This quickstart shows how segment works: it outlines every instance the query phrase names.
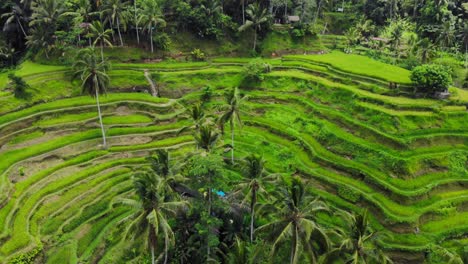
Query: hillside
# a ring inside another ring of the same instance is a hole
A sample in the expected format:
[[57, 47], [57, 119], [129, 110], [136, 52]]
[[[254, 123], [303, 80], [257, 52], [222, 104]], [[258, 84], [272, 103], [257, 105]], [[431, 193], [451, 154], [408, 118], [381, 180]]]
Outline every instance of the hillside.
[[[132, 196], [132, 173], [148, 165], [147, 156], [156, 149], [167, 149], [175, 162], [194, 150], [195, 146], [190, 132], [177, 133], [179, 129], [191, 122], [187, 112], [210, 87], [211, 98], [204, 107], [215, 115], [219, 113], [225, 91], [238, 86], [242, 95], [248, 96], [241, 108], [242, 127], [235, 126], [235, 159], [239, 160], [251, 152], [264, 156], [268, 172], [281, 174], [285, 177], [298, 176], [304, 180], [307, 190], [334, 207], [356, 213], [368, 208], [372, 228], [390, 235], [379, 241], [379, 245], [397, 263], [423, 263], [426, 254], [437, 245], [462, 255], [468, 246], [467, 174], [468, 98], [467, 90], [451, 87], [452, 95], [448, 100], [418, 99], [409, 97], [404, 89], [409, 83], [409, 71], [356, 55], [335, 52], [324, 55], [295, 55], [263, 60], [274, 68], [259, 81], [245, 80], [243, 67], [252, 59], [242, 58], [218, 58], [208, 62], [182, 63], [178, 62], [115, 64], [109, 74], [111, 81], [108, 94], [100, 98], [108, 148], [99, 148], [101, 137], [94, 98], [80, 95], [79, 83], [70, 81], [69, 67], [42, 65], [26, 61], [16, 72], [31, 86], [29, 100], [16, 99], [6, 87], [6, 73], [0, 75], [0, 202], [0, 262], [7, 262], [16, 257], [34, 256], [41, 263], [126, 263], [139, 258], [139, 243], [121, 236], [125, 229], [122, 220], [137, 209], [118, 202], [120, 198]], [[161, 98], [149, 96], [149, 84], [144, 74], [145, 70], [150, 73], [160, 91]], [[328, 224], [340, 222], [339, 216], [332, 213], [321, 216], [321, 221]], [[240, 168], [228, 165], [231, 179], [237, 177]], [[400, 83], [400, 90], [388, 89], [388, 82]], [[227, 134], [222, 140], [228, 145], [231, 141]]]

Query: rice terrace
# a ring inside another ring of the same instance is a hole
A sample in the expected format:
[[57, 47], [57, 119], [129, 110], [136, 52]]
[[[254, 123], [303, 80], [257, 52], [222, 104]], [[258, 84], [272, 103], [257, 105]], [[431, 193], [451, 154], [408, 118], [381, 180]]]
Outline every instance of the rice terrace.
[[395, 263], [468, 264], [468, 5], [460, 0], [389, 0], [283, 0], [279, 1], [247, 0], [3, 0], [0, 4], [0, 246], [0, 263], [331, 263]]

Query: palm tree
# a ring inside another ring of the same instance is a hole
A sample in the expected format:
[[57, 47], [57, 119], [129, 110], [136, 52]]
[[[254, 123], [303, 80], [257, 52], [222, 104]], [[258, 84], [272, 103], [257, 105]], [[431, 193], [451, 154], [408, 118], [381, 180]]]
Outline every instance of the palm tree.
[[26, 24], [28, 20], [26, 15], [24, 11], [19, 5], [16, 4], [12, 6], [11, 12], [5, 13], [1, 15], [1, 18], [6, 18], [6, 20], [4, 24], [3, 31], [7, 31], [7, 28], [11, 25], [15, 24], [16, 28], [19, 28], [25, 37], [27, 36], [26, 30], [25, 29], [22, 23]]
[[105, 29], [103, 25], [102, 25], [100, 21], [93, 21], [90, 25], [90, 35], [96, 40], [92, 43], [95, 47], [98, 42], [100, 43], [101, 51], [101, 59], [103, 63], [104, 61], [104, 54], [103, 50], [104, 48], [104, 44], [106, 44], [111, 47], [112, 47], [112, 43], [110, 41], [110, 35], [112, 34], [112, 30], [110, 29]]
[[226, 104], [222, 108], [224, 112], [218, 120], [218, 124], [222, 132], [224, 132], [224, 124], [228, 122], [230, 123], [231, 135], [231, 160], [234, 164], [234, 129], [236, 123], [240, 127], [242, 127], [242, 121], [240, 117], [240, 110], [242, 103], [247, 97], [245, 96], [240, 96], [238, 87], [236, 87], [230, 91], [226, 94], [225, 98]]
[[454, 21], [451, 19], [447, 19], [442, 22], [442, 23], [438, 28], [438, 35], [437, 42], [441, 44], [442, 46], [443, 47], [448, 48], [452, 46], [456, 38], [455, 25]]
[[212, 126], [208, 124], [204, 124], [199, 127], [198, 131], [196, 131], [194, 135], [194, 139], [198, 148], [202, 149], [203, 150], [207, 153], [211, 152], [216, 146], [216, 144], [219, 138], [219, 134], [214, 130]]
[[26, 45], [31, 48], [37, 50], [44, 50], [45, 52], [46, 58], [49, 58], [49, 52], [52, 48], [54, 43], [52, 36], [54, 32], [53, 33], [52, 28], [48, 27], [45, 25], [38, 25], [32, 28], [31, 27], [30, 33], [31, 34], [26, 37]]
[[154, 173], [160, 177], [160, 183], [161, 190], [167, 193], [169, 192], [182, 190], [186, 191], [190, 191], [191, 194], [193, 191], [182, 185], [179, 183], [186, 180], [182, 175], [174, 173], [180, 168], [176, 166], [171, 167], [170, 162], [170, 155], [168, 151], [164, 149], [157, 149], [151, 156], [147, 157], [147, 161], [149, 161], [153, 173]]
[[306, 194], [302, 181], [297, 177], [293, 177], [291, 186], [284, 192], [284, 196], [277, 202], [284, 202], [283, 206], [279, 207], [280, 215], [278, 220], [266, 224], [258, 228], [256, 232], [270, 231], [270, 236], [273, 240], [271, 256], [275, 254], [280, 243], [290, 241], [291, 250], [290, 257], [290, 264], [298, 263], [304, 249], [308, 252], [309, 263], [317, 263], [317, 252], [314, 251], [312, 242], [315, 242], [328, 250], [330, 243], [325, 231], [317, 222], [317, 213], [321, 211], [328, 211], [327, 205], [316, 198], [312, 200], [310, 196]]
[[245, 193], [245, 198], [243, 204], [248, 198], [250, 201], [250, 241], [253, 242], [254, 232], [255, 210], [256, 204], [257, 206], [258, 196], [267, 193], [265, 188], [267, 184], [275, 182], [277, 179], [276, 175], [267, 175], [264, 170], [264, 165], [265, 161], [262, 157], [254, 154], [245, 157], [245, 178], [234, 184], [237, 190], [233, 195], [236, 195], [237, 192]]
[[56, 0], [36, 0], [32, 2], [31, 8], [32, 12], [30, 26], [34, 26], [40, 24], [47, 25], [45, 26], [51, 27], [55, 30], [58, 21], [61, 16], [66, 10], [64, 5], [64, 1]]
[[155, 253], [157, 249], [158, 238], [162, 236], [164, 243], [164, 263], [167, 263], [169, 246], [174, 245], [175, 241], [175, 237], [171, 227], [168, 222], [169, 217], [177, 215], [178, 211], [185, 208], [188, 204], [184, 201], [168, 201], [167, 197], [167, 193], [161, 192], [159, 186], [159, 179], [156, 174], [146, 173], [138, 173], [133, 177], [134, 188], [139, 200], [127, 199], [120, 199], [119, 202], [129, 205], [136, 209], [134, 213], [122, 221], [131, 221], [125, 235], [132, 232], [134, 236], [140, 236], [145, 235], [148, 239], [148, 247], [150, 247], [152, 263], [156, 264]]
[[[64, 17], [69, 16], [73, 18], [75, 25], [81, 28], [86, 27], [87, 29], [89, 24], [87, 24], [91, 21], [92, 11], [92, 7], [89, 1], [87, 0], [80, 0], [76, 1], [72, 11], [65, 12], [60, 16]], [[89, 38], [89, 44], [91, 47], [91, 41]], [[78, 35], [78, 38], [80, 38], [80, 35]]]
[[262, 24], [267, 23], [270, 17], [267, 10], [261, 7], [259, 3], [254, 3], [256, 4], [250, 4], [247, 8], [246, 13], [250, 20], [247, 20], [240, 28], [239, 26], [239, 31], [243, 31], [249, 28], [253, 28], [254, 30], [254, 39], [253, 48], [254, 52], [256, 50], [257, 40], [258, 31], [261, 29]]
[[398, 58], [399, 58], [400, 53], [400, 49], [401, 41], [403, 36], [404, 30], [403, 24], [398, 22], [397, 22], [393, 28], [390, 34], [390, 38], [389, 41], [393, 50], [394, 50], [397, 59]]
[[428, 38], [424, 38], [418, 42], [416, 47], [417, 49], [417, 54], [423, 64], [428, 62], [435, 54], [435, 47], [432, 43]]
[[465, 47], [465, 68], [468, 69], [468, 22], [465, 22], [461, 28], [459, 30], [457, 37], [460, 38]]
[[110, 80], [109, 76], [105, 73], [110, 69], [110, 64], [105, 61], [99, 61], [95, 53], [94, 49], [90, 48], [80, 50], [78, 54], [72, 67], [74, 71], [74, 78], [78, 78], [81, 80], [82, 92], [87, 93], [92, 96], [96, 98], [96, 101], [101, 129], [103, 140], [103, 147], [106, 148], [107, 147], [105, 134], [102, 118], [99, 100], [99, 94], [105, 94]]
[[118, 35], [119, 35], [120, 46], [123, 46], [123, 41], [120, 28], [121, 24], [121, 23], [125, 23], [127, 18], [126, 17], [127, 11], [126, 13], [126, 8], [129, 4], [128, 0], [123, 2], [120, 0], [106, 0], [101, 7], [102, 12], [107, 15], [107, 19], [110, 23], [112, 25], [116, 24], [117, 26]]
[[193, 129], [196, 133], [205, 120], [205, 112], [202, 105], [200, 104], [194, 104], [191, 109], [188, 110], [189, 114], [189, 116], [192, 120], [193, 124], [189, 126], [185, 126], [181, 128], [178, 132], [178, 135], [190, 129]]
[[368, 263], [371, 261], [376, 261], [376, 263], [393, 263], [389, 257], [376, 247], [376, 242], [380, 234], [371, 230], [368, 220], [367, 211], [362, 212], [364, 213], [354, 215], [348, 214], [347, 220], [344, 222], [348, 223], [348, 230], [350, 230], [348, 237], [343, 239], [339, 250], [349, 252], [346, 257], [346, 263], [353, 264]]
[[142, 4], [142, 20], [145, 26], [144, 27], [149, 34], [150, 36], [150, 40], [151, 50], [152, 54], [154, 52], [153, 37], [153, 31], [156, 27], [160, 25], [165, 26], [166, 23], [164, 19], [163, 20], [163, 15], [160, 6], [159, 6], [157, 1], [149, 0], [144, 0]]

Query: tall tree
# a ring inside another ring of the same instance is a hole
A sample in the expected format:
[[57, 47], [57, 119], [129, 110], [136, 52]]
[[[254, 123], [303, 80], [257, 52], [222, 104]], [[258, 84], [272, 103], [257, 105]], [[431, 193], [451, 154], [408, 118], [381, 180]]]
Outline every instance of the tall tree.
[[121, 33], [121, 24], [126, 23], [127, 19], [127, 7], [130, 3], [128, 1], [116, 0], [106, 0], [101, 7], [102, 12], [106, 15], [108, 21], [109, 21], [110, 25], [116, 25], [117, 27], [118, 34], [119, 36], [120, 46], [124, 46], [123, 41]]
[[468, 22], [465, 21], [460, 29], [459, 29], [457, 37], [461, 40], [464, 46], [465, 58], [465, 68], [468, 69]]
[[157, 1], [151, 0], [144, 0], [142, 3], [142, 20], [144, 24], [144, 27], [149, 34], [150, 35], [150, 39], [151, 51], [153, 54], [154, 50], [153, 35], [154, 29], [158, 27], [160, 25], [164, 27], [166, 23], [163, 16], [162, 11]]
[[64, 1], [58, 0], [34, 0], [31, 6], [32, 12], [30, 26], [35, 26], [41, 24], [48, 27], [52, 27], [54, 29], [51, 31], [55, 31], [57, 24], [59, 19], [66, 10], [64, 5]]
[[231, 90], [225, 95], [225, 100], [226, 104], [221, 108], [224, 112], [219, 119], [218, 123], [222, 131], [224, 131], [224, 124], [229, 122], [230, 126], [231, 134], [231, 160], [234, 164], [234, 131], [236, 123], [240, 127], [242, 127], [241, 112], [240, 108], [242, 107], [242, 103], [246, 98], [245, 96], [241, 96], [237, 87], [236, 87]]
[[103, 123], [99, 99], [99, 94], [105, 94], [110, 80], [109, 76], [105, 73], [110, 69], [110, 64], [104, 60], [100, 61], [97, 57], [94, 49], [90, 48], [80, 50], [78, 54], [72, 67], [74, 71], [74, 79], [78, 78], [81, 82], [82, 90], [83, 93], [87, 93], [92, 96], [96, 98], [96, 101], [101, 129], [103, 141], [103, 147], [107, 148], [105, 132]]
[[236, 190], [233, 195], [235, 195], [239, 192], [243, 193], [245, 197], [243, 203], [248, 200], [250, 205], [250, 241], [253, 243], [254, 235], [255, 209], [257, 205], [258, 200], [258, 196], [262, 196], [267, 193], [266, 189], [266, 185], [274, 183], [278, 179], [276, 175], [269, 175], [265, 173], [264, 166], [265, 161], [262, 157], [254, 154], [252, 154], [244, 158], [245, 163], [244, 168], [244, 178], [234, 184]]
[[304, 185], [299, 177], [293, 177], [291, 185], [287, 191], [283, 191], [283, 197], [279, 198], [278, 202], [283, 202], [283, 205], [277, 210], [280, 212], [278, 220], [273, 221], [258, 228], [256, 232], [268, 232], [273, 241], [271, 253], [272, 257], [275, 254], [280, 243], [290, 241], [290, 264], [298, 263], [303, 251], [305, 250], [309, 259], [309, 263], [317, 263], [318, 255], [317, 251], [313, 247], [313, 242], [321, 245], [327, 251], [330, 243], [324, 228], [317, 223], [317, 213], [321, 211], [328, 211], [327, 205], [316, 198], [314, 199], [305, 192]]
[[247, 8], [246, 13], [249, 18], [240, 28], [239, 26], [239, 31], [243, 31], [249, 28], [253, 28], [254, 29], [254, 33], [253, 50], [254, 52], [256, 50], [257, 40], [258, 31], [261, 30], [261, 26], [266, 23], [267, 23], [270, 17], [268, 13], [267, 9], [263, 8], [259, 3], [254, 3], [256, 4], [250, 4]]
[[3, 14], [2, 13], [1, 18], [6, 18], [6, 20], [3, 27], [3, 31], [8, 31], [8, 27], [12, 26], [12, 25], [16, 28], [21, 31], [25, 38], [27, 35], [25, 27], [28, 21], [28, 19], [24, 11], [19, 5], [15, 4], [11, 7], [11, 11]]
[[373, 261], [384, 264], [387, 263], [393, 263], [389, 257], [384, 254], [377, 246], [376, 242], [380, 234], [378, 232], [374, 232], [371, 228], [368, 221], [367, 211], [362, 212], [364, 213], [354, 215], [348, 214], [345, 221], [348, 225], [347, 230], [343, 231], [344, 232], [350, 231], [348, 235], [343, 238], [341, 244], [340, 249], [349, 254], [346, 254], [346, 263], [352, 264], [369, 263], [373, 263]]
[[112, 29], [105, 29], [101, 22], [99, 21], [93, 21], [90, 26], [90, 35], [96, 40], [92, 43], [95, 47], [97, 43], [100, 43], [101, 59], [104, 63], [104, 45], [106, 44], [111, 47], [112, 47], [112, 43], [110, 41], [110, 37], [112, 33]]
[[134, 188], [139, 200], [125, 199], [120, 199], [120, 202], [131, 206], [136, 209], [134, 213], [124, 220], [130, 221], [130, 225], [126, 232], [127, 236], [131, 231], [134, 236], [146, 236], [151, 253], [152, 264], [156, 263], [155, 253], [159, 237], [162, 236], [164, 243], [164, 263], [167, 264], [169, 246], [174, 245], [175, 235], [168, 221], [170, 217], [175, 216], [177, 212], [186, 207], [187, 203], [184, 201], [167, 200], [167, 193], [161, 192], [159, 186], [160, 180], [156, 174], [148, 173], [137, 173], [134, 177]]

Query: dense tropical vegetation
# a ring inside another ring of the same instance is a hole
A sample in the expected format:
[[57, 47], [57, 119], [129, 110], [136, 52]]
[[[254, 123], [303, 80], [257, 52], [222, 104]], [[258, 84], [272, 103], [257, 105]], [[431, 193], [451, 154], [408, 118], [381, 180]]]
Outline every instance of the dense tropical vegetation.
[[468, 263], [468, 147], [468, 4], [460, 0], [268, 0], [5, 0], [0, 3], [0, 169], [0, 263], [430, 263]]

